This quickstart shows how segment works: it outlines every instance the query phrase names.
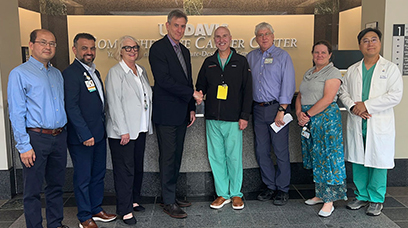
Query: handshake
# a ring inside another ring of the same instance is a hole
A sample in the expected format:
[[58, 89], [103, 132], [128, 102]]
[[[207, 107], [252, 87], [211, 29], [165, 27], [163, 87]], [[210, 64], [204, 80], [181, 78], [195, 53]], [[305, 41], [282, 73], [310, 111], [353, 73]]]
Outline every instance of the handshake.
[[203, 95], [202, 90], [198, 91], [194, 91], [194, 92], [193, 96], [196, 101], [196, 102], [199, 106], [202, 102], [203, 100]]

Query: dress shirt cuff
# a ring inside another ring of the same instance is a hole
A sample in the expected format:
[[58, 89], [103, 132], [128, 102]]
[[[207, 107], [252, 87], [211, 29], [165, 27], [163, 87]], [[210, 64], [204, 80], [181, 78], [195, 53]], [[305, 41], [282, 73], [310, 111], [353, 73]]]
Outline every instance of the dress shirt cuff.
[[290, 105], [292, 100], [292, 97], [279, 97], [279, 104], [286, 104]]
[[27, 152], [32, 149], [32, 148], [31, 144], [27, 142], [28, 143], [17, 143], [16, 147], [20, 154], [23, 153]]

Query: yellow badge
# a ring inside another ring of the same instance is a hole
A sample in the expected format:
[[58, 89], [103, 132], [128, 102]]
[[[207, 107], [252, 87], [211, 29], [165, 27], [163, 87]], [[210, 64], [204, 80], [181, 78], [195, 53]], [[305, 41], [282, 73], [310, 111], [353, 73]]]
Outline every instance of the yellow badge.
[[217, 99], [224, 100], [228, 99], [227, 98], [228, 88], [229, 87], [226, 84], [220, 85], [218, 87], [217, 95]]

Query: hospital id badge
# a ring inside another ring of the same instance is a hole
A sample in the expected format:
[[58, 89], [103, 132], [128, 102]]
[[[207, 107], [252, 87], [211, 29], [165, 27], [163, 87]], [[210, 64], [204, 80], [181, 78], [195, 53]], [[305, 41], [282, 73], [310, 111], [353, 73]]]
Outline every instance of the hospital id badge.
[[301, 136], [306, 137], [304, 138], [309, 139], [310, 137], [310, 131], [309, 130], [305, 125], [302, 129]]
[[93, 92], [96, 91], [96, 88], [94, 83], [93, 80], [85, 80], [85, 84], [89, 92]]
[[264, 64], [272, 64], [273, 60], [273, 58], [271, 57], [267, 57], [266, 59], [265, 57]]
[[228, 89], [228, 85], [227, 84], [223, 84], [218, 86], [217, 95], [217, 99], [224, 100], [228, 99], [227, 98]]

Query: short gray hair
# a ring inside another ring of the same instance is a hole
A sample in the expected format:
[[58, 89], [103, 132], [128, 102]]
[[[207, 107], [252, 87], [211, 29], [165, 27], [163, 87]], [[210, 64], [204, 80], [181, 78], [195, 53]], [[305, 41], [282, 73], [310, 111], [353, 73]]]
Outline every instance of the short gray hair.
[[178, 9], [174, 9], [176, 10], [172, 10], [168, 15], [167, 20], [168, 23], [171, 23], [172, 18], [183, 18], [187, 21], [186, 22], [188, 21], [187, 16], [184, 12]]
[[255, 31], [255, 35], [257, 35], [258, 31], [262, 29], [269, 29], [272, 33], [272, 34], [274, 33], [274, 29], [273, 28], [269, 23], [265, 22], [263, 22], [259, 23], [257, 26], [256, 24]]
[[121, 61], [122, 60], [121, 51], [124, 45], [123, 46], [124, 41], [128, 39], [134, 41], [140, 47], [138, 52], [138, 56], [136, 60], [138, 60], [142, 58], [144, 53], [141, 46], [139, 41], [135, 38], [129, 35], [126, 35], [119, 38], [117, 47], [113, 54], [113, 56], [117, 61]]

